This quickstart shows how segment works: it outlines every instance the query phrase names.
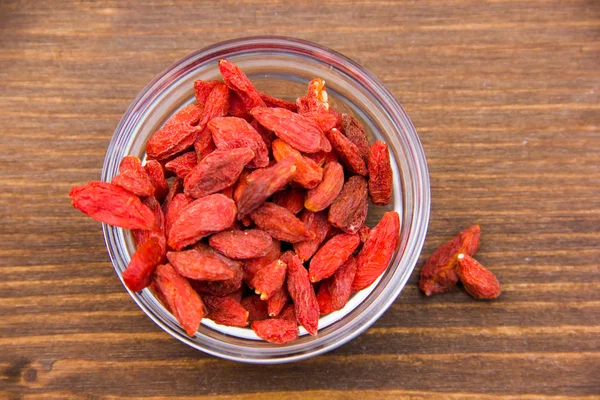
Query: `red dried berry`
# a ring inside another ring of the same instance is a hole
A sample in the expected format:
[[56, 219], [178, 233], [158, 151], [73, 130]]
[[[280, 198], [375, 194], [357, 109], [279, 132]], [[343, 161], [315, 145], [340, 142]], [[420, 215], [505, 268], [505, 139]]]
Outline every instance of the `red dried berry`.
[[203, 299], [209, 312], [208, 313], [207, 318], [218, 324], [229, 326], [234, 326], [243, 327], [248, 325], [249, 312], [237, 300], [231, 296], [224, 296], [222, 297], [210, 295], [203, 295]]
[[184, 179], [184, 187], [185, 193], [193, 197], [198, 198], [220, 191], [236, 182], [245, 166], [254, 156], [254, 152], [248, 148], [241, 148], [230, 150], [216, 150], [204, 158]]
[[165, 178], [165, 174], [162, 165], [158, 161], [154, 160], [148, 160], [145, 165], [144, 168], [151, 182], [154, 187], [154, 196], [159, 202], [163, 202], [169, 191], [169, 187], [168, 183]]
[[270, 317], [274, 317], [278, 316], [289, 301], [289, 295], [287, 291], [286, 285], [283, 285], [280, 289], [275, 292], [267, 301], [268, 310], [268, 314]]
[[256, 335], [262, 339], [272, 343], [281, 344], [288, 343], [298, 338], [298, 330], [296, 322], [280, 319], [267, 319], [260, 321], [254, 321], [251, 326]]
[[69, 193], [73, 206], [85, 214], [100, 222], [126, 229], [151, 229], [155, 228], [157, 222], [153, 212], [145, 205], [141, 202], [139, 198], [130, 192], [116, 185], [99, 181], [92, 181], [85, 185], [73, 187]]
[[351, 142], [358, 148], [359, 153], [363, 159], [366, 164], [369, 160], [370, 145], [367, 137], [362, 127], [356, 118], [351, 115], [347, 114], [342, 114], [341, 117], [342, 130], [344, 134], [348, 139]]
[[183, 276], [195, 280], [218, 281], [231, 279], [234, 277], [234, 273], [225, 262], [218, 257], [214, 252], [206, 246], [198, 246], [193, 249], [177, 252], [168, 252], [167, 257], [172, 266]]
[[311, 189], [318, 185], [321, 181], [323, 177], [323, 169], [317, 165], [314, 161], [309, 158], [303, 156], [300, 152], [278, 138], [272, 144], [272, 148], [274, 157], [278, 162], [287, 157], [295, 157], [296, 172], [294, 176], [293, 181], [297, 183], [304, 188]]
[[256, 107], [250, 111], [251, 115], [263, 126], [267, 129], [272, 131], [281, 139], [300, 151], [308, 153], [314, 153], [320, 150], [327, 150], [322, 147], [322, 139], [323, 135], [318, 125], [310, 119], [283, 108], [278, 108]]
[[484, 267], [477, 261], [468, 255], [462, 253], [457, 256], [458, 263], [456, 271], [466, 291], [474, 298], [480, 300], [489, 300], [497, 298], [501, 292], [501, 288], [499, 282], [493, 273]]
[[287, 320], [289, 321], [293, 321], [296, 326], [298, 325], [297, 319], [296, 317], [295, 308], [294, 304], [288, 304], [288, 305], [284, 307], [277, 317], [279, 319]]
[[255, 275], [258, 271], [271, 263], [279, 258], [281, 251], [280, 252], [281, 245], [278, 240], [273, 239], [268, 251], [264, 256], [256, 258], [245, 260], [243, 268], [244, 272], [244, 281], [251, 289], [252, 287], [251, 282]]
[[322, 315], [330, 313], [334, 311], [331, 302], [331, 295], [329, 291], [328, 285], [322, 283], [319, 288], [317, 295], [317, 300], [319, 307], [319, 313]]
[[[238, 291], [241, 288], [243, 275], [242, 267], [240, 262], [234, 261], [215, 251], [214, 252], [223, 262], [227, 264], [230, 269], [233, 273], [233, 278], [221, 281], [202, 281], [192, 280], [190, 283], [196, 291], [203, 294], [207, 294], [215, 296], [226, 296]], [[195, 247], [198, 248], [197, 244]]]
[[189, 151], [173, 159], [165, 164], [165, 169], [171, 171], [181, 178], [185, 178], [196, 166], [198, 161], [197, 155], [195, 151]]
[[251, 285], [255, 288], [255, 292], [260, 295], [261, 300], [267, 300], [273, 296], [283, 285], [286, 277], [286, 271], [287, 267], [285, 263], [280, 260], [275, 260], [275, 261], [256, 272], [252, 280]]
[[314, 234], [308, 231], [304, 223], [288, 210], [273, 203], [266, 202], [249, 215], [257, 226], [268, 233], [274, 238], [283, 241], [294, 243], [315, 238]]
[[169, 246], [176, 250], [180, 250], [186, 246], [194, 243], [206, 236], [212, 233], [221, 231], [229, 228], [235, 220], [236, 212], [236, 207], [234, 201], [220, 194], [212, 194], [193, 201], [187, 206], [183, 210], [173, 224], [168, 235], [168, 242]]
[[372, 145], [370, 150], [369, 167], [369, 194], [372, 202], [377, 205], [386, 205], [390, 203], [392, 199], [393, 183], [393, 178], [388, 147], [384, 142], [378, 141]]
[[300, 212], [304, 209], [304, 205], [305, 191], [301, 189], [295, 188], [289, 188], [289, 189], [277, 192], [273, 196], [273, 203], [278, 205], [287, 209], [294, 214], [298, 214]]
[[223, 150], [239, 148], [250, 148], [255, 154], [255, 158], [248, 163], [248, 168], [258, 168], [267, 167], [269, 163], [269, 152], [267, 147], [260, 134], [244, 119], [233, 117], [222, 117], [213, 119], [208, 125], [208, 128], [212, 134], [213, 140], [217, 148]]
[[203, 126], [199, 125], [200, 118], [202, 117], [202, 107], [194, 104], [185, 107], [179, 111], [168, 120], [161, 129], [155, 132], [150, 138], [146, 144], [146, 153], [150, 159], [165, 160], [183, 151], [192, 146], [198, 133], [202, 130]]
[[228, 86], [238, 94], [242, 100], [246, 110], [250, 110], [255, 107], [264, 107], [265, 103], [261, 98], [260, 94], [248, 78], [237, 66], [225, 59], [221, 59], [219, 62], [219, 69], [227, 86]]
[[177, 273], [170, 264], [165, 264], [157, 267], [155, 273], [155, 280], [160, 291], [163, 295], [171, 311], [189, 336], [194, 336], [199, 327], [201, 319], [205, 316], [206, 312], [202, 301], [199, 295], [193, 290], [188, 281]]
[[257, 176], [251, 181], [247, 178], [249, 183], [244, 189], [237, 203], [238, 209], [238, 218], [240, 219], [260, 207], [271, 195], [285, 186], [294, 176], [296, 169], [295, 165], [296, 161], [294, 157], [287, 157], [274, 165], [259, 172]]
[[344, 171], [342, 166], [336, 162], [330, 162], [325, 167], [323, 171], [323, 179], [315, 188], [308, 191], [305, 200], [304, 205], [309, 211], [317, 212], [325, 209], [330, 206], [340, 193], [344, 184]]
[[183, 179], [177, 178], [176, 177], [173, 181], [165, 198], [162, 205], [163, 212], [166, 214], [167, 210], [169, 207], [174, 197], [178, 194], [183, 192]]
[[202, 111], [202, 116], [198, 124], [198, 125], [203, 131], [207, 125], [212, 119], [226, 116], [229, 109], [230, 97], [227, 86], [219, 82], [212, 90], [209, 95]]
[[289, 110], [293, 112], [297, 112], [297, 107], [295, 103], [291, 102], [278, 98], [269, 95], [264, 93], [259, 94], [267, 107], [284, 108]]
[[334, 128], [328, 134], [328, 138], [339, 157], [342, 163], [350, 172], [361, 175], [366, 176], [368, 175], [368, 170], [357, 146], [355, 145], [338, 130]]
[[203, 108], [212, 90], [221, 82], [217, 81], [208, 81], [196, 80], [194, 83], [194, 91], [196, 100], [199, 106]]
[[210, 246], [230, 258], [242, 260], [255, 258], [264, 256], [268, 253], [272, 245], [272, 238], [267, 232], [257, 229], [252, 229], [248, 230], [230, 230], [221, 232], [214, 235], [209, 238], [209, 242]]
[[259, 320], [264, 320], [269, 318], [268, 310], [267, 306], [267, 302], [261, 300], [258, 295], [249, 295], [241, 300], [241, 304], [249, 313], [248, 317], [248, 321], [251, 322]]
[[479, 225], [474, 225], [462, 231], [450, 241], [439, 247], [425, 263], [421, 271], [419, 285], [422, 291], [428, 296], [433, 294], [442, 293], [452, 289], [458, 283], [458, 276], [456, 272], [457, 256], [461, 253], [471, 256], [478, 250], [481, 229]]
[[287, 289], [294, 303], [296, 316], [299, 323], [313, 336], [317, 334], [319, 315], [319, 307], [313, 287], [309, 279], [308, 273], [297, 256], [293, 255], [287, 264], [288, 268], [287, 281]]
[[328, 219], [331, 224], [347, 233], [356, 233], [364, 224], [368, 211], [368, 192], [366, 180], [361, 176], [351, 176], [343, 186], [342, 190], [330, 207]]
[[155, 190], [151, 180], [138, 157], [133, 156], [126, 156], [121, 161], [119, 169], [120, 173], [112, 179], [112, 183], [125, 189], [140, 197], [154, 196]]
[[177, 219], [181, 213], [193, 200], [190, 196], [180, 193], [174, 197], [165, 210], [165, 234], [168, 239], [169, 234], [174, 223]]
[[126, 270], [122, 274], [123, 280], [126, 286], [133, 291], [139, 291], [149, 286], [152, 279], [152, 274], [158, 265], [164, 262], [164, 254], [158, 239], [152, 237], [138, 247], [131, 259]]
[[311, 282], [317, 282], [333, 275], [338, 268], [350, 257], [360, 242], [358, 234], [341, 234], [334, 237], [324, 244], [314, 256], [311, 260], [309, 270], [309, 274]]
[[358, 265], [356, 275], [352, 287], [352, 291], [359, 291], [371, 285], [385, 270], [389, 264], [399, 241], [400, 225], [400, 218], [397, 212], [387, 212], [375, 227], [371, 230], [367, 240], [356, 259]]
[[346, 305], [352, 292], [352, 286], [356, 273], [358, 265], [354, 257], [350, 256], [346, 262], [342, 266], [338, 268], [333, 276], [325, 281], [322, 282], [321, 285], [327, 285], [331, 300], [331, 307], [335, 310], [340, 310]]
[[154, 213], [156, 220], [156, 226], [151, 230], [135, 229], [131, 231], [136, 247], [142, 244], [151, 238], [156, 238], [158, 242], [160, 250], [164, 259], [166, 252], [165, 218], [160, 204], [154, 197], [148, 197], [143, 199], [143, 204], [147, 206]]
[[212, 135], [208, 129], [204, 129], [203, 131], [198, 134], [194, 143], [194, 149], [196, 153], [197, 159], [198, 162], [202, 160], [216, 149], [215, 145], [212, 138]]
[[299, 242], [294, 244], [294, 250], [302, 262], [309, 260], [316, 252], [326, 237], [331, 228], [331, 224], [327, 221], [327, 213], [323, 211], [323, 212], [314, 213], [308, 210], [304, 210], [300, 216], [300, 220], [305, 223], [306, 229], [310, 232], [314, 233], [315, 238]]

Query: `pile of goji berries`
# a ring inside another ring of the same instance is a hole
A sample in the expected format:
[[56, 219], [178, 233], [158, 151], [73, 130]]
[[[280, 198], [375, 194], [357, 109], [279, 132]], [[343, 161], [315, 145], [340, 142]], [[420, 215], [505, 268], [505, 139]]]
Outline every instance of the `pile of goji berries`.
[[[298, 338], [298, 323], [315, 336], [320, 315], [343, 308], [352, 294], [371, 285], [387, 268], [399, 241], [400, 219], [396, 212], [388, 212], [372, 230], [365, 225], [370, 199], [374, 205], [388, 205], [392, 198], [392, 172], [387, 145], [381, 141], [371, 145], [358, 121], [350, 115], [339, 113], [330, 107], [323, 79], [315, 79], [308, 84], [308, 92], [294, 103], [260, 93], [238, 67], [223, 58], [218, 64], [224, 81], [195, 81], [194, 89], [197, 102], [180, 110], [150, 137], [146, 145], [147, 161], [144, 166], [137, 157], [126, 156], [111, 183], [95, 182], [73, 188], [70, 193], [74, 207], [98, 221], [131, 230], [137, 249], [123, 275], [124, 284], [134, 292], [150, 287], [190, 336], [194, 336], [203, 317], [228, 326], [251, 326], [259, 337], [274, 343], [286, 343]], [[170, 185], [165, 178], [174, 175]]]
[[467, 292], [477, 300], [489, 300], [498, 297], [501, 291], [500, 284], [494, 274], [483, 266], [472, 257], [479, 247], [481, 229], [479, 225], [474, 225], [462, 231], [450, 241], [439, 247], [425, 263], [421, 271], [419, 287], [428, 296], [449, 291], [460, 281]]

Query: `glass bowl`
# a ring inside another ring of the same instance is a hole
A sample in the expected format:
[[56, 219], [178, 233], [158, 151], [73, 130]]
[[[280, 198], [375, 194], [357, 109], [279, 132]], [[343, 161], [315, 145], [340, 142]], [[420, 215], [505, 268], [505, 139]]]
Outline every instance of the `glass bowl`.
[[[345, 56], [316, 44], [300, 40], [281, 37], [250, 37], [219, 43], [188, 55], [162, 72], [145, 87], [128, 108], [116, 129], [108, 148], [102, 172], [102, 180], [109, 181], [117, 174], [120, 160], [126, 155], [145, 156], [145, 141], [176, 111], [194, 101], [193, 82], [198, 79], [208, 80], [219, 79], [218, 59], [226, 58], [238, 65], [261, 91], [293, 101], [306, 91], [306, 84], [315, 77], [325, 79], [331, 105], [341, 112], [350, 112], [361, 121], [371, 140], [384, 140], [389, 146], [394, 177], [393, 201], [388, 207], [371, 207], [367, 222], [372, 228], [386, 211], [395, 210], [401, 215], [401, 239], [390, 265], [384, 274], [368, 288], [353, 295], [345, 308], [320, 318], [318, 336], [312, 337], [301, 327], [299, 339], [286, 345], [276, 345], [259, 340], [251, 329], [221, 326], [205, 318], [194, 338], [187, 336], [175, 319], [147, 289], [129, 293], [136, 303], [155, 323], [172, 336], [194, 348], [219, 357], [242, 362], [271, 364], [300, 360], [332, 350], [360, 334], [378, 319], [398, 296], [411, 274], [419, 256], [426, 235], [430, 205], [430, 188], [426, 159], [416, 131], [407, 115], [393, 96], [373, 75]], [[120, 280], [134, 250], [132, 238], [128, 231], [103, 224], [106, 247]]]

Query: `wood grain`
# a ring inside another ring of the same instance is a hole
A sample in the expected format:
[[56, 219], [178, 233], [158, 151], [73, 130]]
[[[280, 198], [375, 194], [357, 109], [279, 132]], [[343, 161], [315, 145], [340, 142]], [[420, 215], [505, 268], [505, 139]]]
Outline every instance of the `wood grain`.
[[[181, 398], [249, 399], [254, 398], [484, 399], [593, 398], [600, 395], [600, 34], [600, 3], [593, 0], [477, 0], [401, 2], [382, 0], [196, 2], [191, 0], [78, 2], [45, 0], [0, 2], [0, 252], [0, 397], [9, 399]], [[257, 367], [224, 361], [192, 350], [161, 331], [134, 304], [111, 269], [99, 226], [71, 208], [67, 193], [72, 185], [98, 178], [108, 142], [123, 112], [142, 87], [167, 65], [194, 50], [225, 39], [256, 34], [292, 35], [331, 47], [358, 61], [380, 78], [402, 103], [420, 134], [430, 167], [432, 195], [431, 222], [421, 261], [399, 298], [368, 332], [331, 353], [291, 365]], [[475, 302], [460, 290], [427, 299], [417, 289], [417, 273], [423, 260], [454, 233], [475, 222], [484, 227], [478, 259], [494, 271], [504, 286], [498, 302]]]

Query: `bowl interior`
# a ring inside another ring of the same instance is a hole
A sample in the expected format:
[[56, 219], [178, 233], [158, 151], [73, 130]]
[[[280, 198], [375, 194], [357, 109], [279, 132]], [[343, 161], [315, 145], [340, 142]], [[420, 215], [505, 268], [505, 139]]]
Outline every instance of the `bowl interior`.
[[[193, 83], [196, 79], [209, 80], [220, 79], [217, 61], [225, 56], [244, 71], [260, 91], [292, 101], [306, 92], [306, 85], [312, 78], [319, 77], [325, 80], [331, 105], [340, 112], [351, 113], [361, 122], [371, 141], [380, 140], [388, 142], [394, 178], [393, 201], [385, 208], [371, 205], [366, 224], [372, 228], [386, 211], [396, 210], [402, 218], [401, 241], [389, 268], [372, 286], [354, 295], [344, 309], [325, 315], [319, 320], [319, 336], [311, 337], [302, 327], [300, 339], [284, 346], [259, 341], [252, 329], [221, 326], [205, 318], [195, 337], [189, 338], [174, 319], [154, 297], [148, 289], [138, 293], [130, 293], [143, 310], [158, 324], [172, 335], [198, 349], [226, 358], [254, 362], [279, 362], [308, 357], [339, 345], [366, 329], [394, 300], [411, 273], [421, 248], [429, 212], [429, 189], [423, 153], [414, 129], [400, 107], [386, 90], [373, 85], [372, 78], [350, 61], [341, 56], [310, 44], [294, 43], [298, 48], [251, 44], [241, 45], [237, 42], [221, 48], [217, 47], [193, 54], [177, 63], [148, 85], [128, 110], [116, 131], [110, 146], [103, 172], [103, 180], [110, 180], [118, 171], [118, 163], [122, 157], [129, 154], [144, 158], [146, 140], [172, 115], [179, 109], [194, 102]], [[110, 256], [120, 277], [135, 249], [131, 235], [122, 229], [105, 226], [105, 235]], [[378, 94], [375, 89], [384, 90]]]

